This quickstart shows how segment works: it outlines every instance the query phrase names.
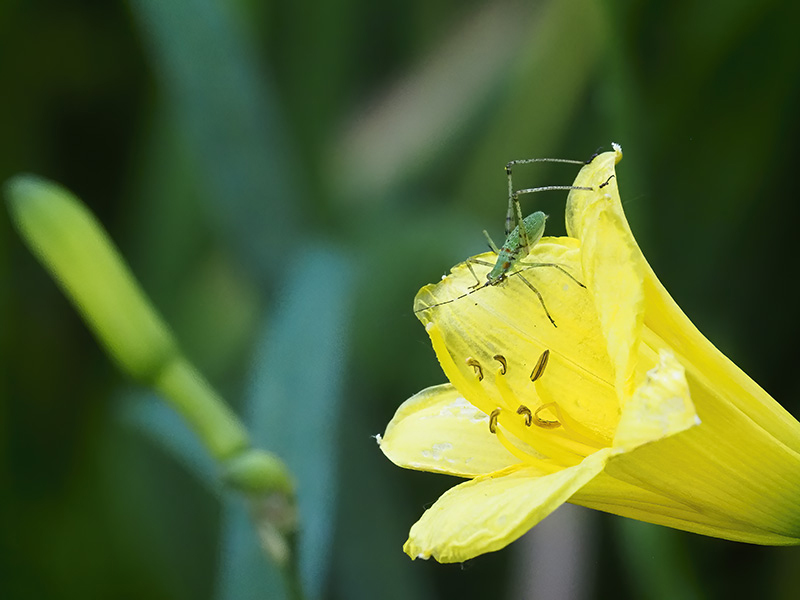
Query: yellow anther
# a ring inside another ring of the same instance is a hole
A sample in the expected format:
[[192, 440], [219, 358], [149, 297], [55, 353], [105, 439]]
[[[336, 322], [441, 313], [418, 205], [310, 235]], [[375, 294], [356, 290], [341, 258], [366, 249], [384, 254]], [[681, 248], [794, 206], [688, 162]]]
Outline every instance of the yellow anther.
[[538, 360], [531, 373], [530, 378], [532, 382], [534, 382], [541, 378], [543, 374], [548, 363], [550, 353], [549, 349], [545, 349], [545, 350], [540, 356]]
[[496, 433], [496, 429], [498, 417], [501, 411], [498, 407], [490, 413], [489, 418], [489, 428], [490, 432], [494, 434]]
[[529, 408], [524, 405], [520, 405], [517, 410], [517, 414], [524, 415], [525, 423], [526, 427], [530, 427], [532, 420], [532, 414]]
[[481, 365], [474, 357], [469, 357], [465, 360], [467, 365], [473, 367], [476, 376], [479, 382], [483, 380], [483, 373]]
[[535, 419], [535, 424], [540, 427], [546, 429], [554, 429], [560, 427], [561, 423], [557, 420], [547, 420], [539, 417], [539, 413], [543, 410], [548, 409], [552, 409], [558, 416], [559, 412], [557, 405], [553, 402], [544, 404], [537, 408], [533, 415]]

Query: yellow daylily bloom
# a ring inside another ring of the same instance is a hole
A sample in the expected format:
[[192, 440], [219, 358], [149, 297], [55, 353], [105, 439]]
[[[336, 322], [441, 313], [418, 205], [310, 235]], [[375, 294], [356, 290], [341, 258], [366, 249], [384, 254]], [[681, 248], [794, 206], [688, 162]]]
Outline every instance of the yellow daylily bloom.
[[[415, 298], [415, 311], [425, 326], [449, 383], [425, 389], [401, 405], [379, 442], [384, 454], [400, 466], [470, 478], [446, 492], [413, 526], [404, 549], [410, 556], [454, 563], [507, 546], [565, 501], [623, 516], [726, 539], [761, 544], [800, 544], [800, 424], [696, 329], [659, 282], [635, 242], [621, 206], [615, 168], [623, 153], [616, 144], [613, 152], [602, 153], [580, 171], [573, 185], [591, 190], [571, 190], [566, 204], [567, 237], [543, 238], [501, 284], [472, 289], [476, 280], [464, 262], [440, 282], [423, 287]], [[470, 259], [492, 263], [492, 253]], [[533, 266], [527, 263], [552, 263], [560, 267]], [[478, 275], [489, 268], [474, 262]], [[549, 322], [543, 302], [557, 325]]]

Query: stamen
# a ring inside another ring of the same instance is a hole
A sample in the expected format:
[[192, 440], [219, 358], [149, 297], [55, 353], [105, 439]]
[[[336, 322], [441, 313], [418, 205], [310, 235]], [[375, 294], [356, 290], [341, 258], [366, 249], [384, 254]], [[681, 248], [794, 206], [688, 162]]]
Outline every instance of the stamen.
[[555, 402], [544, 404], [537, 408], [533, 415], [536, 420], [536, 425], [545, 429], [554, 429], [562, 426], [558, 420], [547, 420], [539, 417], [539, 413], [543, 410], [549, 408], [554, 410], [558, 416], [560, 416], [558, 408]]
[[495, 434], [498, 440], [511, 454], [522, 461], [535, 465], [539, 469], [551, 472], [555, 472], [564, 468], [564, 465], [558, 463], [549, 458], [542, 458], [531, 455], [518, 448], [503, 434], [502, 429], [497, 428]]
[[548, 399], [552, 397], [543, 386], [537, 383], [536, 388], [537, 393], [541, 399], [545, 402], [540, 409], [541, 411], [546, 407], [551, 408], [556, 415], [564, 430], [567, 435], [576, 442], [590, 447], [601, 448], [610, 445], [611, 440], [601, 435], [585, 426], [575, 419], [565, 410], [564, 410], [554, 401], [547, 402]]
[[464, 371], [463, 366], [459, 367], [448, 350], [440, 329], [434, 323], [428, 322], [425, 327], [430, 337], [433, 348], [445, 374], [457, 390], [461, 390], [467, 400], [487, 415], [496, 404], [485, 394], [480, 393], [480, 387], [476, 385], [475, 379], [470, 380]]
[[517, 414], [521, 414], [524, 415], [525, 421], [525, 425], [530, 428], [532, 420], [532, 414], [529, 408], [524, 405], [520, 405], [517, 410]]
[[[564, 447], [563, 440], [553, 434], [541, 432], [537, 429], [533, 431], [521, 428], [522, 423], [511, 422], [504, 427], [522, 440], [534, 450], [542, 455], [550, 458], [561, 465], [571, 466], [578, 463], [583, 457], [587, 456], [590, 452], [579, 454], [572, 450]], [[495, 373], [494, 382], [502, 398], [504, 408], [510, 411], [517, 410], [512, 407], [519, 407], [521, 403], [509, 386], [507, 378], [501, 375], [499, 368]], [[537, 423], [540, 429], [548, 429], [541, 424]], [[533, 424], [533, 415], [531, 417]]]
[[599, 189], [601, 189], [609, 184], [612, 178], [616, 177], [615, 176], [613, 173], [603, 184], [599, 185]]
[[548, 363], [550, 353], [549, 349], [544, 349], [546, 350], [542, 353], [532, 371], [530, 377], [531, 381], [534, 382], [541, 378]]
[[476, 376], [479, 382], [483, 380], [483, 375], [482, 368], [480, 364], [474, 357], [469, 357], [465, 360], [467, 365], [473, 367]]
[[507, 369], [507, 363], [506, 359], [503, 355], [497, 354], [492, 357], [496, 360], [501, 363], [501, 369], [500, 373], [505, 376]]
[[503, 432], [503, 428], [497, 427], [495, 434], [497, 439], [512, 455], [525, 462], [535, 465], [537, 469], [541, 469], [545, 471], [555, 472], [561, 470], [566, 467], [573, 466], [579, 463], [583, 457], [574, 454], [570, 455], [559, 453], [561, 456], [558, 458], [542, 453], [536, 448], [531, 449], [538, 454], [530, 454], [524, 450], [514, 445]]
[[492, 434], [497, 434], [497, 423], [498, 417], [501, 411], [498, 407], [490, 413], [489, 418], [489, 429]]
[[507, 380], [503, 377], [500, 369], [498, 369], [495, 376], [495, 384], [500, 394], [505, 405], [509, 410], [513, 410], [513, 406], [517, 406], [521, 403], [515, 396], [513, 392], [509, 387]]

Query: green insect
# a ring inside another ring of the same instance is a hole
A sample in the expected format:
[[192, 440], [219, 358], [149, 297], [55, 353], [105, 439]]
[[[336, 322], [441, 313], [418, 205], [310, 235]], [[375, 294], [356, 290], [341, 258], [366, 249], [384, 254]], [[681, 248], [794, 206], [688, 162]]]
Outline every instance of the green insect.
[[[505, 224], [506, 239], [502, 247], [498, 248], [491, 238], [487, 231], [483, 232], [492, 251], [498, 256], [494, 264], [477, 259], [468, 259], [465, 263], [476, 280], [476, 284], [465, 294], [438, 304], [417, 310], [417, 312], [455, 301], [488, 286], [498, 285], [512, 275], [517, 276], [536, 294], [546, 315], [554, 327], [558, 327], [548, 310], [541, 294], [532, 283], [521, 274], [521, 270], [511, 271], [516, 267], [536, 268], [541, 267], [552, 267], [561, 271], [581, 287], [586, 287], [561, 266], [555, 263], [546, 263], [528, 262], [524, 260], [543, 236], [547, 216], [539, 210], [523, 218], [519, 198], [523, 194], [560, 190], [591, 190], [591, 188], [572, 186], [548, 186], [524, 189], [515, 191], [512, 180], [512, 166], [540, 162], [552, 162], [584, 165], [593, 160], [594, 156], [586, 162], [564, 159], [538, 158], [511, 161], [506, 166], [509, 200]], [[473, 263], [491, 267], [484, 282], [479, 278], [472, 267]]]

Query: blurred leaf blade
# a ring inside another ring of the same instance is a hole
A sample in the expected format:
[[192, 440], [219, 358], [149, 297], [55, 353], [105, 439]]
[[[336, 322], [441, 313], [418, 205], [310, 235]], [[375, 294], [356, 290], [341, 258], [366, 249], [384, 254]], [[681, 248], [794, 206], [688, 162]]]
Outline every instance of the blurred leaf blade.
[[154, 395], [142, 390], [129, 390], [121, 396], [115, 408], [117, 417], [123, 424], [142, 433], [183, 466], [214, 496], [222, 497], [223, 487], [220, 480], [218, 466], [183, 419], [173, 410]]
[[275, 563], [266, 559], [247, 507], [241, 498], [228, 498], [224, 505], [222, 517], [222, 531], [216, 595], [218, 600], [260, 600], [268, 598], [272, 600], [289, 600], [289, 596], [279, 570]]
[[530, 11], [518, 3], [504, 1], [485, 4], [452, 30], [444, 41], [403, 77], [384, 90], [379, 100], [351, 121], [331, 156], [329, 170], [342, 198], [364, 202], [384, 197], [410, 177], [429, 170], [442, 153], [452, 149], [469, 123], [487, 109], [499, 84], [509, 79], [514, 65], [513, 57], [524, 43], [522, 36]]
[[227, 12], [227, 4], [211, 0], [189, 0], [185, 2], [162, 2], [158, 0], [134, 0], [132, 6], [147, 40], [151, 58], [171, 106], [170, 115], [180, 124], [194, 154], [196, 172], [207, 183], [213, 202], [213, 212], [223, 225], [228, 237], [247, 260], [249, 266], [262, 276], [273, 275], [278, 267], [271, 257], [286, 245], [288, 235], [298, 223], [298, 195], [291, 177], [290, 148], [278, 105], [264, 72], [245, 36], [237, 28], [237, 18]]
[[[685, 536], [675, 530], [628, 519], [619, 519], [613, 522], [624, 561], [629, 567], [625, 570], [636, 597], [652, 600], [668, 600], [674, 598], [680, 598], [688, 600], [700, 600], [704, 596], [698, 584], [698, 578], [688, 556], [684, 542]], [[643, 547], [648, 549], [646, 555], [642, 551]]]
[[[504, 96], [498, 99], [485, 126], [483, 139], [477, 141], [455, 195], [475, 206], [487, 206], [485, 198], [499, 198], [493, 203], [487, 203], [492, 211], [502, 211], [504, 178], [487, 176], [500, 171], [507, 161], [514, 159], [551, 156], [573, 122], [594, 74], [601, 55], [605, 33], [604, 23], [597, 5], [593, 0], [579, 0], [575, 2], [549, 1], [538, 5], [533, 17], [526, 23], [529, 30], [521, 35], [528, 42], [514, 59], [514, 71]], [[557, 156], [561, 158], [586, 159], [591, 153], [584, 149], [585, 156]], [[569, 177], [565, 182], [557, 181], [552, 184], [571, 184]]]
[[[297, 480], [298, 502], [301, 528], [298, 546], [301, 578], [308, 598], [321, 598], [327, 580], [336, 507], [339, 420], [344, 406], [345, 363], [349, 348], [349, 322], [353, 297], [353, 270], [349, 258], [333, 248], [325, 246], [313, 248], [295, 262], [288, 274], [288, 284], [278, 300], [278, 307], [261, 335], [256, 351], [247, 406], [245, 412], [255, 443], [276, 452], [286, 461]], [[249, 557], [254, 551], [253, 538], [241, 531], [241, 509], [233, 508], [229, 511], [226, 537], [231, 553], [225, 556], [220, 598], [224, 600], [242, 597], [241, 581], [263, 576], [246, 572], [247, 564], [252, 568], [259, 563]]]

